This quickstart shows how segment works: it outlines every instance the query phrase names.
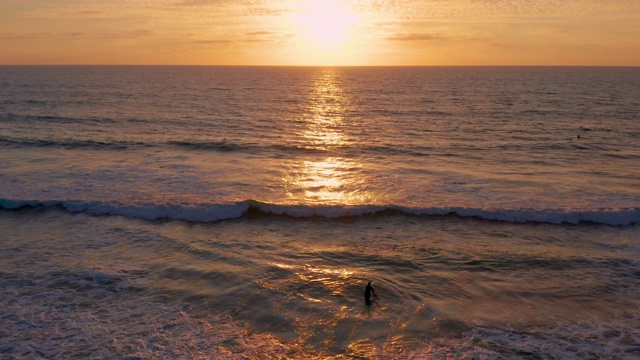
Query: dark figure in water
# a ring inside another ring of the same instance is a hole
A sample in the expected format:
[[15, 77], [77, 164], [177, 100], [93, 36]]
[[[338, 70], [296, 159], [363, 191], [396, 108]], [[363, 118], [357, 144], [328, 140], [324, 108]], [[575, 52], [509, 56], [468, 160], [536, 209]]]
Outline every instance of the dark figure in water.
[[377, 297], [377, 295], [375, 291], [371, 285], [371, 281], [370, 283], [369, 281], [365, 289], [365, 295], [364, 293], [365, 301], [366, 305], [371, 305], [371, 300], [372, 302], [371, 296], [372, 292], [374, 297]]

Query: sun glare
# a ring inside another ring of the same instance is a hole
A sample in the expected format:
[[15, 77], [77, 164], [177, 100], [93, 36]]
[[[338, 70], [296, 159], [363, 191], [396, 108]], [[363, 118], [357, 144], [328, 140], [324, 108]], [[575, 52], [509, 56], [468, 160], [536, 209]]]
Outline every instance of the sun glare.
[[348, 43], [351, 31], [359, 22], [360, 18], [353, 8], [349, 1], [333, 0], [309, 0], [305, 1], [297, 1], [294, 5], [293, 22], [297, 29], [299, 36], [310, 46], [325, 50], [332, 50]]

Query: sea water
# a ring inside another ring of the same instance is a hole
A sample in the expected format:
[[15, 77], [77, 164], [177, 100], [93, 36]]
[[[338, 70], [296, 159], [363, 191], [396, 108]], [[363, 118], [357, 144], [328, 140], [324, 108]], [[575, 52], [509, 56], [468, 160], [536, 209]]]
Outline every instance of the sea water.
[[[486, 67], [290, 68], [284, 67], [2, 66], [0, 70], [0, 348], [2, 358], [358, 358], [577, 359], [590, 358], [637, 359], [640, 352], [640, 68]], [[379, 298], [370, 306], [364, 305], [364, 287], [370, 280]]]

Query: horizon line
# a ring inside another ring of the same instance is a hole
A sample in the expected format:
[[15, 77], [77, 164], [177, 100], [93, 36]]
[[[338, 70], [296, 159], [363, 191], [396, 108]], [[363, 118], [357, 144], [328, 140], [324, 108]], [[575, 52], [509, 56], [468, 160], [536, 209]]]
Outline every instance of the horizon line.
[[380, 68], [385, 67], [474, 67], [573, 67], [577, 68], [580, 67], [584, 68], [591, 67], [631, 68], [640, 67], [640, 65], [552, 65], [539, 65], [534, 64], [524, 65], [478, 65], [470, 64], [462, 65], [458, 64], [452, 65], [442, 65], [438, 64], [434, 65], [267, 65], [245, 64], [81, 64], [83, 63], [75, 64], [0, 64], [0, 66], [88, 66], [139, 66], [150, 67], [154, 66], [161, 67], [223, 67], [354, 67], [367, 67], [371, 68], [376, 67]]

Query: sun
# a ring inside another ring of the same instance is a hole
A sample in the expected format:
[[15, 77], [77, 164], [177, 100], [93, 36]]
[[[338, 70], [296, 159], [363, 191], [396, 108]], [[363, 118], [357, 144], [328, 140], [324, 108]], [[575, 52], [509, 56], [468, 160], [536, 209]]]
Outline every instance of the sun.
[[296, 1], [294, 5], [293, 22], [298, 32], [298, 36], [310, 46], [320, 49], [327, 50], [332, 50], [344, 45], [349, 42], [352, 29], [359, 23], [360, 18], [349, 1], [333, 0], [308, 0], [306, 1]]

